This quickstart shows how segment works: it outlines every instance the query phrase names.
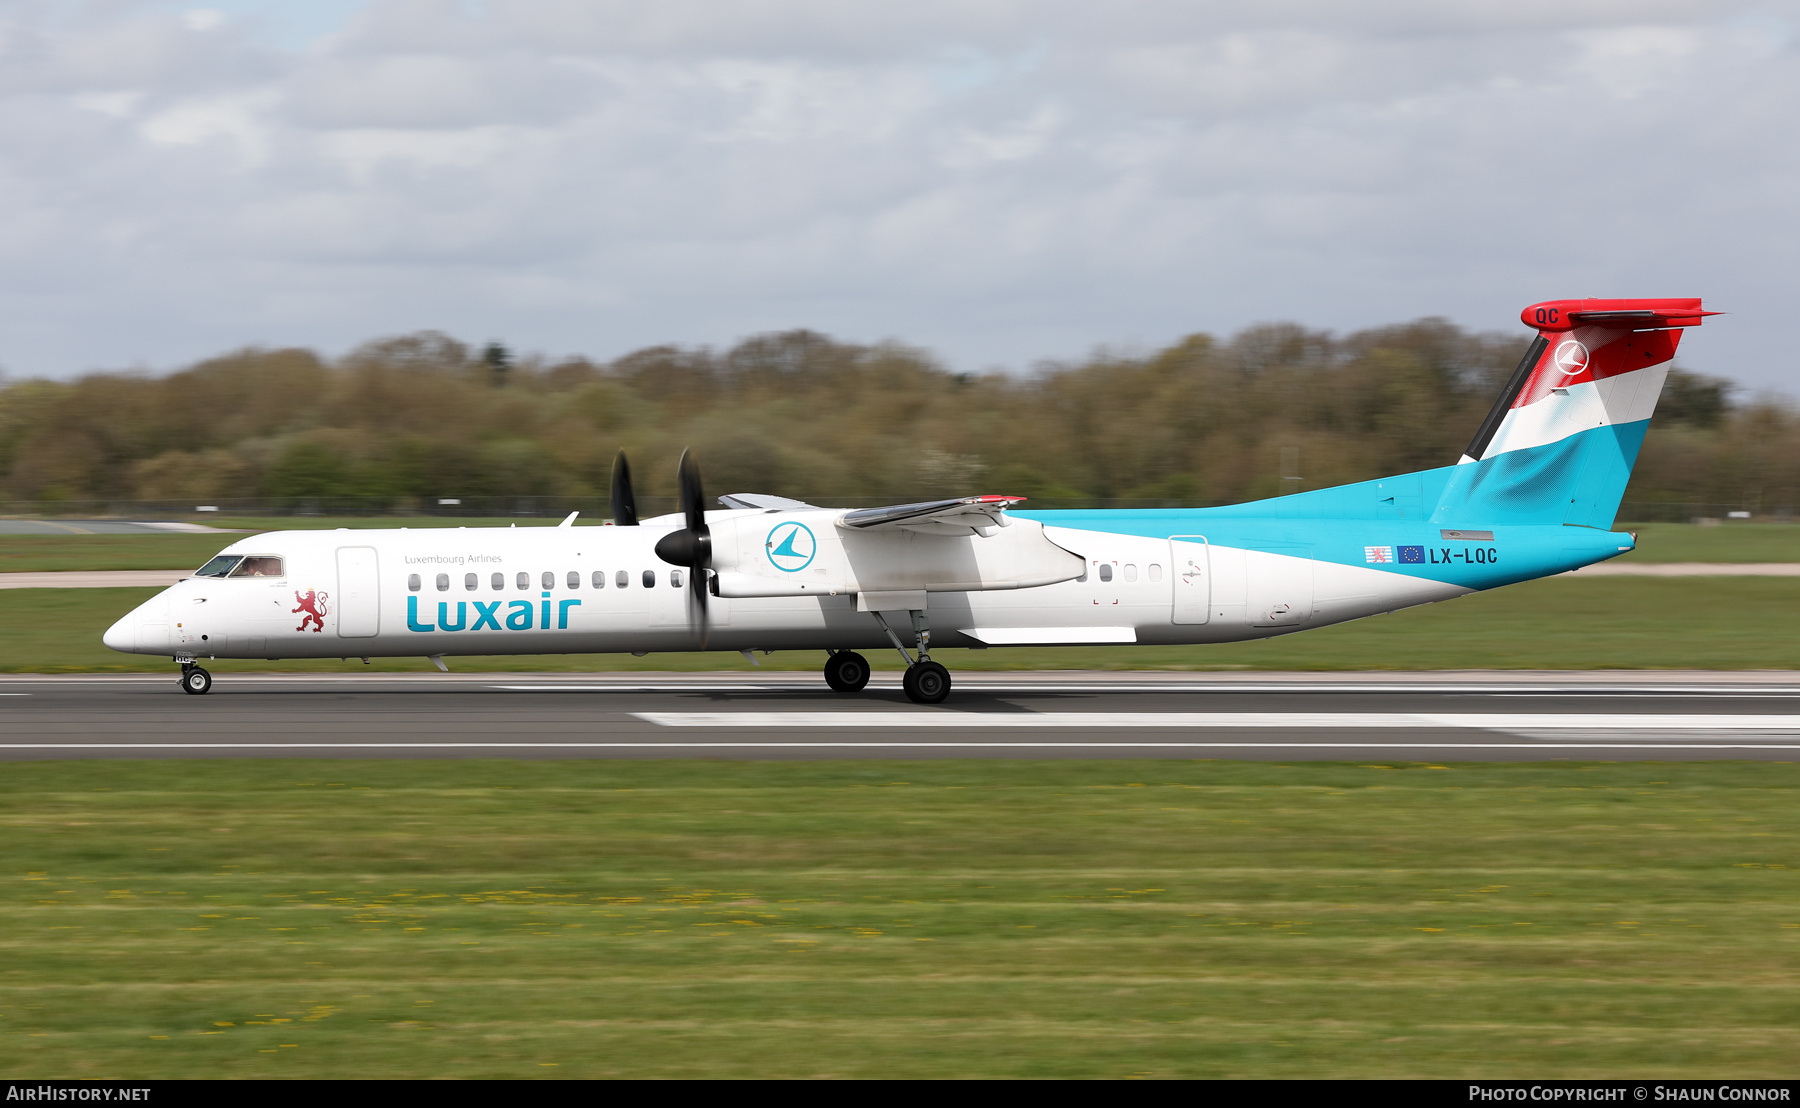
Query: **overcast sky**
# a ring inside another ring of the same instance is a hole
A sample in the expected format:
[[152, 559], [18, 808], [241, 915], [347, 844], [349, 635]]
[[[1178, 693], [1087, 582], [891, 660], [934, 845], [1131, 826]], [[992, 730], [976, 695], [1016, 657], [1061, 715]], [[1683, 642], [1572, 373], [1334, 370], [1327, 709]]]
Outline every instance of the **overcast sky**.
[[299, 344], [336, 354], [368, 338], [429, 328], [527, 351], [608, 358], [651, 343], [724, 344], [759, 331], [805, 326], [856, 342], [892, 338], [933, 350], [956, 369], [1014, 368], [1279, 319], [1340, 330], [1440, 314], [1475, 329], [1515, 330], [1524, 305], [1554, 297], [1696, 295], [1731, 313], [1688, 337], [1685, 364], [1800, 396], [1794, 315], [1800, 299], [1800, 3], [1676, 3], [1659, 0], [1264, 0], [1258, 3], [1011, 0], [210, 0], [0, 0], [0, 366], [13, 378], [136, 366], [166, 369], [241, 345]]

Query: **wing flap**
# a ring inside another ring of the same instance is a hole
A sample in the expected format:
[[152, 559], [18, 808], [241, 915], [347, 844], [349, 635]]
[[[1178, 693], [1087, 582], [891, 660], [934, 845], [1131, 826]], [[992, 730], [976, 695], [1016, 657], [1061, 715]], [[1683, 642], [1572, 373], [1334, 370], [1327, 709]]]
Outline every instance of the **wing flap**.
[[719, 496], [717, 499], [720, 504], [729, 509], [789, 510], [794, 509], [805, 509], [818, 507], [805, 502], [771, 494], [755, 493], [734, 493]]
[[840, 527], [862, 531], [889, 529], [915, 530], [930, 533], [965, 533], [992, 534], [992, 528], [1008, 526], [1005, 510], [1027, 499], [1019, 496], [984, 495], [962, 498], [850, 510], [837, 520]]

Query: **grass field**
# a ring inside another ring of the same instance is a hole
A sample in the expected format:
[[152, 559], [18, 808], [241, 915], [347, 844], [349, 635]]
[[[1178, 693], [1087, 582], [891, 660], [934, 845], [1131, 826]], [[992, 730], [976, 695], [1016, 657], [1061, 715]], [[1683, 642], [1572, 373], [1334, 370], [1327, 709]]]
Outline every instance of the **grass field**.
[[[1708, 669], [1800, 669], [1800, 636], [1795, 633], [1795, 613], [1800, 611], [1800, 578], [1553, 578], [1416, 609], [1252, 643], [1205, 647], [1011, 648], [937, 651], [951, 670], [1038, 669], [1338, 670], [1687, 668]], [[106, 626], [156, 591], [152, 589], [0, 589], [0, 672], [175, 671], [167, 659], [114, 653], [99, 641]], [[732, 651], [700, 654], [451, 657], [452, 670], [635, 671], [753, 669]], [[218, 661], [207, 666], [218, 674], [249, 671], [431, 671], [423, 658], [378, 660], [371, 666], [338, 662]], [[758, 657], [764, 669], [817, 670], [823, 655], [805, 650]], [[900, 668], [892, 652], [868, 653], [877, 670]]]
[[[196, 568], [221, 549], [244, 536], [233, 534], [143, 534], [125, 535], [0, 535], [0, 572]], [[1637, 528], [1640, 548], [1623, 557], [1631, 561], [1674, 562], [1800, 562], [1800, 524], [1743, 523], [1717, 527], [1676, 524], [1646, 524]], [[217, 525], [262, 530], [273, 527], [314, 529], [341, 526], [356, 528], [403, 526], [419, 528], [463, 526], [552, 526], [556, 520], [460, 519], [421, 517], [400, 519], [233, 519], [209, 521]]]
[[15, 763], [0, 780], [0, 1073], [8, 1077], [1173, 1076], [1791, 1077], [1800, 1042], [1800, 767], [1762, 764], [1471, 766], [1099, 762], [923, 763], [311, 762], [306, 761]]

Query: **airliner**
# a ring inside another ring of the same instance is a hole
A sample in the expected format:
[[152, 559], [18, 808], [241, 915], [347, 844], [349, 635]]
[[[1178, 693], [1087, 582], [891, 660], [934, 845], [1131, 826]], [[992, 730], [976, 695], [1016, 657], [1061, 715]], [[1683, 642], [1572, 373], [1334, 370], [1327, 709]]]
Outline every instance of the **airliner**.
[[917, 703], [942, 703], [953, 683], [933, 649], [1013, 646], [1226, 643], [1290, 634], [1577, 569], [1633, 550], [1635, 537], [1611, 528], [1682, 333], [1708, 316], [1699, 298], [1559, 300], [1530, 305], [1520, 317], [1537, 335], [1455, 465], [1209, 509], [1021, 511], [1022, 497], [991, 494], [873, 508], [830, 509], [767, 493], [730, 493], [707, 510], [695, 456], [684, 452], [679, 470], [681, 512], [639, 520], [624, 452], [614, 463], [611, 525], [538, 527], [275, 531], [246, 537], [120, 619], [103, 636], [112, 650], [172, 657], [186, 693], [207, 694], [213, 683], [202, 659], [427, 657], [442, 669], [457, 655], [699, 651], [822, 650], [826, 685], [848, 695], [866, 687], [872, 667], [863, 652], [892, 649], [904, 663], [904, 692]]

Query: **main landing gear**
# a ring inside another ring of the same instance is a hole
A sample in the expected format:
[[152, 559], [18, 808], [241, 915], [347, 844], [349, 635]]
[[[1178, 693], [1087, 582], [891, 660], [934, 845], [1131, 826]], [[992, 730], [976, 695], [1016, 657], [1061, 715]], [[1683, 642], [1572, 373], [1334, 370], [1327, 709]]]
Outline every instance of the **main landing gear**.
[[834, 691], [846, 693], [860, 692], [868, 683], [872, 672], [866, 657], [852, 651], [835, 651], [829, 653], [824, 669], [824, 676], [827, 683]]
[[212, 677], [209, 672], [190, 661], [182, 663], [180, 684], [184, 692], [194, 695], [203, 695], [209, 692], [212, 686]]
[[930, 632], [926, 612], [922, 609], [909, 611], [916, 644], [916, 658], [909, 653], [899, 637], [880, 612], [872, 613], [908, 667], [903, 678], [903, 689], [908, 697], [916, 703], [935, 704], [943, 702], [949, 695], [952, 684], [949, 672], [944, 666], [929, 659]]

